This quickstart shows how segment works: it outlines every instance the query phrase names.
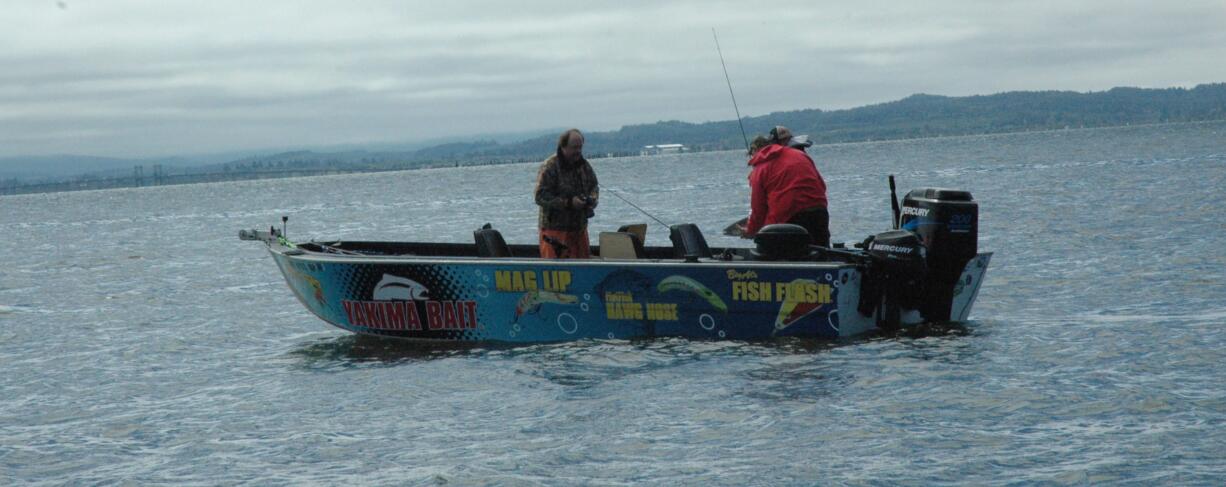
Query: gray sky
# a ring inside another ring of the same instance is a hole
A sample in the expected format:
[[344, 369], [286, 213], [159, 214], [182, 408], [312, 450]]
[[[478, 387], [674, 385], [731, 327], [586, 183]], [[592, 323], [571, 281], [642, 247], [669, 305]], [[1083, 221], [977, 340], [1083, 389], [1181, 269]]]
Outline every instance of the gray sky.
[[955, 96], [1019, 90], [1101, 91], [1116, 86], [1167, 87], [1226, 81], [1226, 1], [854, 1], [757, 2], [719, 1], [518, 2], [490, 1], [6, 0], [0, 11], [0, 155], [85, 154], [120, 157], [153, 156], [343, 143], [411, 141], [444, 136], [570, 126], [596, 131], [661, 120], [698, 122], [735, 119], [711, 33], [716, 28], [743, 116], [806, 108], [837, 109], [889, 101], [919, 92]]

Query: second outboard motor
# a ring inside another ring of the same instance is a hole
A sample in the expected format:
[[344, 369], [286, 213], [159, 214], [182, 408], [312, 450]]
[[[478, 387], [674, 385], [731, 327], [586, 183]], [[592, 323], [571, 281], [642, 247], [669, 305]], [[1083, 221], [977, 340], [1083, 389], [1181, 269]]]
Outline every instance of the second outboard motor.
[[773, 261], [802, 260], [813, 253], [809, 234], [805, 228], [799, 225], [783, 223], [764, 226], [754, 237], [756, 248], [750, 252], [758, 259]]
[[933, 188], [924, 188], [911, 191], [904, 197], [901, 212], [901, 228], [916, 232], [927, 251], [926, 261], [928, 274], [923, 302], [920, 308], [921, 313], [927, 321], [947, 321], [950, 317], [954, 288], [966, 265], [977, 254], [978, 206], [969, 191]]
[[902, 309], [921, 309], [925, 295], [925, 278], [927, 273], [926, 250], [918, 234], [907, 230], [892, 230], [869, 237], [863, 244], [869, 260], [860, 293], [859, 312], [871, 316], [876, 310], [878, 325], [884, 328], [895, 329], [900, 326]]
[[918, 234], [905, 230], [894, 230], [881, 233], [872, 237], [866, 246], [866, 252], [878, 266], [895, 275], [919, 278], [923, 278], [926, 270], [926, 256], [927, 252]]

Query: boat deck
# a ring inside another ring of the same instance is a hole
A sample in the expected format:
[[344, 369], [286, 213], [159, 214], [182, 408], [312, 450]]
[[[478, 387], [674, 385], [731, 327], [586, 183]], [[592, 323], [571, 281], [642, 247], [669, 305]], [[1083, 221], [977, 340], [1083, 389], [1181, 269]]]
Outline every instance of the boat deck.
[[[480, 255], [477, 244], [430, 242], [333, 241], [329, 242], [310, 242], [297, 244], [296, 249], [304, 252], [336, 256], [390, 258], [415, 258], [424, 257], [450, 259], [508, 259], [517, 260], [540, 259], [539, 247], [535, 245], [517, 244], [506, 245], [509, 255], [496, 256]], [[623, 256], [609, 257], [602, 254], [600, 245], [591, 246], [593, 260], [599, 261], [658, 262], [757, 262], [775, 264], [811, 265], [820, 263], [842, 265], [859, 263], [857, 253], [838, 250], [817, 250], [810, 258], [790, 261], [765, 261], [755, 256], [750, 248], [718, 247], [710, 248], [710, 255], [688, 260], [679, 248], [656, 246], [642, 246], [640, 255], [632, 257]]]
[[[477, 245], [464, 243], [418, 242], [339, 241], [337, 242], [311, 242], [298, 244], [298, 248], [308, 251], [330, 253], [351, 253], [374, 256], [418, 256], [441, 257], [487, 257], [479, 255]], [[642, 259], [656, 260], [680, 258], [673, 247], [644, 246]], [[508, 244], [508, 248], [511, 258], [540, 258], [539, 246], [524, 244]], [[748, 256], [749, 249], [734, 249], [711, 248], [713, 255], [721, 255], [727, 250], [735, 255], [743, 253]], [[591, 246], [593, 257], [602, 257], [600, 245]]]

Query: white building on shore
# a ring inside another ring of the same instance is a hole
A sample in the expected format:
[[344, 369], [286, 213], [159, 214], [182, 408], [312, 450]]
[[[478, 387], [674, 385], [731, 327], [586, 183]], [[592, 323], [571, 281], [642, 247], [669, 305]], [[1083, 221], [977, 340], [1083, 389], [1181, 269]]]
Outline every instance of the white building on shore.
[[682, 144], [659, 144], [657, 145], [650, 145], [644, 146], [640, 152], [640, 156], [646, 156], [668, 154], [675, 154], [687, 152], [689, 150]]

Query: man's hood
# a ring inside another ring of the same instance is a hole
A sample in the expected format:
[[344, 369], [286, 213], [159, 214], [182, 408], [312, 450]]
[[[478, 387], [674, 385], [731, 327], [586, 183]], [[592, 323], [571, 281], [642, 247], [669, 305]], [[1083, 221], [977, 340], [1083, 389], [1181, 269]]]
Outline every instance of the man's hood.
[[759, 150], [748, 162], [748, 166], [755, 166], [778, 158], [781, 153], [789, 148], [776, 144], [771, 144]]

